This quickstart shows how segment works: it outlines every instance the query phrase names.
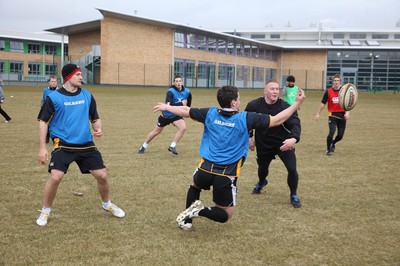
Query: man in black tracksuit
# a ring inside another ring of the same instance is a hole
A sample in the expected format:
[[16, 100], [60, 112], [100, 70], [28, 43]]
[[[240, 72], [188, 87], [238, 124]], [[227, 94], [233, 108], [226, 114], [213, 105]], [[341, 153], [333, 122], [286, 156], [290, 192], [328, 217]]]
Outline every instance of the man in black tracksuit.
[[[257, 154], [258, 172], [259, 181], [253, 190], [251, 194], [260, 194], [262, 188], [268, 184], [267, 178], [269, 171], [269, 166], [272, 160], [278, 155], [284, 164], [288, 172], [287, 182], [290, 189], [290, 201], [294, 208], [301, 208], [301, 203], [297, 195], [298, 179], [299, 179], [296, 164], [296, 158], [294, 146], [300, 139], [301, 129], [300, 120], [296, 111], [285, 123], [280, 126], [266, 130], [255, 130], [255, 143], [253, 139], [253, 131], [249, 132], [250, 149], [252, 150], [256, 147]], [[287, 102], [279, 98], [279, 84], [273, 80], [266, 83], [264, 90], [264, 97], [260, 97], [249, 102], [245, 110], [249, 112], [255, 112], [267, 114], [273, 116], [290, 106]]]

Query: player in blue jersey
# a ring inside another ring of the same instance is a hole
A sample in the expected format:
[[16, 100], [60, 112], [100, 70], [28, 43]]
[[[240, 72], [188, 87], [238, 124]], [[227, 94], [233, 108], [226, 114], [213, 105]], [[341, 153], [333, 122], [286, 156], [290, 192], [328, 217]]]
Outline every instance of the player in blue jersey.
[[[138, 152], [139, 154], [143, 154], [148, 147], [148, 144], [157, 136], [162, 132], [165, 126], [172, 124], [179, 129], [176, 135], [168, 149], [172, 154], [177, 155], [176, 145], [183, 136], [186, 130], [186, 124], [182, 116], [178, 116], [172, 113], [167, 111], [163, 111], [161, 115], [159, 116], [157, 125], [148, 135], [145, 141], [140, 148]], [[190, 108], [192, 97], [191, 93], [189, 89], [183, 86], [182, 81], [182, 77], [178, 75], [174, 77], [174, 84], [169, 89], [166, 94], [166, 98], [165, 103], [174, 106], [189, 106]]]
[[56, 76], [52, 75], [49, 78], [49, 86], [43, 89], [43, 93], [42, 98], [40, 103], [40, 107], [42, 107], [43, 104], [46, 99], [47, 96], [53, 92], [58, 89], [57, 84], [57, 80]]
[[[38, 156], [38, 160], [40, 164], [45, 164], [49, 156], [46, 146], [46, 135], [49, 129], [51, 139], [54, 141], [54, 147], [48, 169], [50, 176], [45, 185], [42, 211], [36, 222], [40, 226], [44, 226], [47, 224], [53, 202], [57, 192], [58, 187], [72, 162], [76, 162], [80, 169], [81, 173], [86, 174], [90, 173], [95, 177], [102, 202], [102, 208], [116, 217], [121, 218], [125, 216], [124, 211], [110, 201], [110, 186], [108, 180], [107, 172], [101, 155], [93, 141], [93, 137], [98, 140], [103, 136], [102, 128], [102, 124], [98, 114], [95, 100], [92, 94], [87, 90], [80, 88], [82, 81], [82, 71], [76, 64], [66, 64], [62, 70], [62, 74], [64, 81], [64, 86], [50, 94], [46, 98], [38, 116], [39, 124], [39, 142], [40, 148]], [[89, 125], [90, 120], [93, 131], [93, 136]]]
[[[53, 92], [58, 89], [57, 84], [57, 80], [56, 76], [52, 75], [49, 78], [49, 86], [43, 89], [43, 93], [42, 98], [40, 103], [40, 107], [42, 107], [44, 102], [45, 101], [47, 96]], [[46, 143], [49, 143], [50, 136], [49, 131], [46, 136]]]
[[[248, 132], [252, 129], [264, 129], [280, 125], [292, 115], [304, 100], [305, 96], [303, 91], [299, 90], [296, 101], [292, 106], [273, 116], [251, 112], [239, 112], [240, 98], [238, 89], [233, 86], [224, 86], [217, 91], [217, 99], [221, 108], [214, 107], [208, 108], [192, 108], [185, 106], [173, 106], [161, 103], [157, 104], [154, 108], [155, 111], [168, 111], [180, 116], [190, 118], [204, 124], [204, 129], [200, 147], [201, 160], [193, 176], [193, 183], [189, 188], [186, 201], [186, 210], [179, 214], [176, 220], [181, 229], [188, 230], [192, 229], [192, 218], [200, 216], [205, 217], [217, 222], [225, 223], [233, 216], [236, 204], [236, 182], [249, 149], [249, 137]], [[200, 200], [200, 194], [203, 189], [208, 190], [213, 186], [213, 195], [214, 207], [205, 207]]]

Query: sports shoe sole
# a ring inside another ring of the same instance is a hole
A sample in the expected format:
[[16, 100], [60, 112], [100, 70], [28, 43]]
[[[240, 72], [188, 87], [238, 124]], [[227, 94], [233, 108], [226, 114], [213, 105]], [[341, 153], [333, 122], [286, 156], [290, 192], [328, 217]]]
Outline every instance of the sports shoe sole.
[[180, 223], [178, 223], [178, 227], [183, 230], [188, 231], [192, 229], [192, 223], [185, 223], [184, 221]]
[[[205, 208], [204, 207], [203, 203], [199, 200], [196, 200], [192, 205], [182, 212], [180, 213], [176, 219], [176, 222], [179, 224], [183, 222], [184, 222], [184, 220], [191, 218], [196, 217], [199, 211]], [[196, 208], [197, 212], [194, 216], [193, 212]]]

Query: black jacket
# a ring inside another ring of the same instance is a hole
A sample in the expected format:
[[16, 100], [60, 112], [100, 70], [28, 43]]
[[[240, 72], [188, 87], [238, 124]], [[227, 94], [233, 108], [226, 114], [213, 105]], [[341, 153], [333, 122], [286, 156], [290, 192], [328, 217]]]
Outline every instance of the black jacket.
[[[300, 141], [301, 127], [300, 120], [296, 111], [290, 118], [281, 125], [276, 127], [272, 127], [265, 130], [255, 130], [255, 141], [258, 153], [268, 152], [273, 149], [279, 148], [282, 144], [283, 141], [289, 138], [295, 138], [297, 143]], [[260, 97], [249, 102], [246, 107], [245, 111], [250, 112], [254, 112], [268, 114], [272, 116], [291, 106], [288, 103], [281, 99], [280, 99], [275, 103], [270, 105], [266, 103], [264, 97]], [[253, 137], [253, 131], [249, 131], [249, 137]]]

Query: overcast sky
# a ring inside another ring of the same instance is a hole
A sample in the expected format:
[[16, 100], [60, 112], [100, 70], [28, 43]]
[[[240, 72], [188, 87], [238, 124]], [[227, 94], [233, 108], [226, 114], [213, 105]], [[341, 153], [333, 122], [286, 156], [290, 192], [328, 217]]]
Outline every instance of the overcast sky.
[[134, 15], [136, 10], [137, 15], [149, 18], [199, 27], [212, 30], [257, 29], [270, 28], [279, 29], [289, 26], [294, 29], [299, 28], [305, 28], [322, 23], [322, 27], [331, 28], [342, 28], [387, 29], [394, 28], [400, 21], [400, 0], [264, 0], [202, 0], [198, 1], [190, 0], [86, 0], [80, 1], [42, 0], [0, 0], [0, 29], [28, 32], [39, 32], [44, 30], [103, 18], [95, 8], [99, 8], [122, 13]]

